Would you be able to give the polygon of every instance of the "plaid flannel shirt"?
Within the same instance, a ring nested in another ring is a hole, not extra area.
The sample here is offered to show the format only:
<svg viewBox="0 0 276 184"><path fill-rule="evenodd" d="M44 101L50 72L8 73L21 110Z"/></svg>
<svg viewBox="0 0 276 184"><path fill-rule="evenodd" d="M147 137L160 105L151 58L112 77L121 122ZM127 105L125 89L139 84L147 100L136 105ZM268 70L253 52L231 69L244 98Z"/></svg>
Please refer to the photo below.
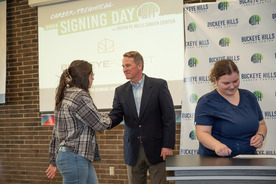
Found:
<svg viewBox="0 0 276 184"><path fill-rule="evenodd" d="M98 112L96 107L91 97L88 93L81 89L77 88L70 88L65 91L64 97L59 111L55 111L55 126L54 126L52 139L50 143L49 150L49 159L51 165L56 166L56 157L60 146L65 146L73 152L86 158L92 162L95 161L100 161L98 146L96 138L95 131L102 132L107 128L111 126L111 121L107 114L102 113Z"/></svg>

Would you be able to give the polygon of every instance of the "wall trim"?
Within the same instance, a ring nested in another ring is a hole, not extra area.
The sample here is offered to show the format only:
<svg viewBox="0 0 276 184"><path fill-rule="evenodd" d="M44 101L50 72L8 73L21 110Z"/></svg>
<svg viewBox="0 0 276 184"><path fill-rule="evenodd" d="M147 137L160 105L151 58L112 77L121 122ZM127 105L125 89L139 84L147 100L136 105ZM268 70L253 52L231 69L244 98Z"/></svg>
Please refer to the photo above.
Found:
<svg viewBox="0 0 276 184"><path fill-rule="evenodd" d="M28 2L29 6L34 7L49 5L58 3L62 3L72 1L77 1L75 0L28 0Z"/></svg>

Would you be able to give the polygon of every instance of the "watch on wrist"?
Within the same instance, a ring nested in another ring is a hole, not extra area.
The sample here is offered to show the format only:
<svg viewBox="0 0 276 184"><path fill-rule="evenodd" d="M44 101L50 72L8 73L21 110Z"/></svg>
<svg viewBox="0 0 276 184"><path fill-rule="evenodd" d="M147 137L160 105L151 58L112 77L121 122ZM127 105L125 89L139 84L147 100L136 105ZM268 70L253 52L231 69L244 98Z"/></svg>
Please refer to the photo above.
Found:
<svg viewBox="0 0 276 184"><path fill-rule="evenodd" d="M263 134L259 133L256 134L261 136L263 141L264 141L265 138Z"/></svg>

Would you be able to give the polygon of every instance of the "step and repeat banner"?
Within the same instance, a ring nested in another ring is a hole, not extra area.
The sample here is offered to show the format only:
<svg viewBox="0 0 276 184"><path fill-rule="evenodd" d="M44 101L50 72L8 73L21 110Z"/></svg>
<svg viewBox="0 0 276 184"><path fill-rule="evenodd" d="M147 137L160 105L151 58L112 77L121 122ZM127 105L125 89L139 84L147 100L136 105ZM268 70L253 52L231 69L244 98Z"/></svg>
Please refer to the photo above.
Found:
<svg viewBox="0 0 276 184"><path fill-rule="evenodd" d="M194 114L197 101L201 96L208 92L212 91L214 87L209 79L210 71L216 61L223 59L232 59L236 64L240 71L240 88L248 89L255 94L263 112L264 119L267 125L268 131L264 146L257 152L261 154L276 154L276 146L275 142L276 136L276 37L276 1L272 0L256 0L252 1L244 0L231 0L212 3L205 3L184 5L185 15L185 43L184 76L183 80L184 90L182 105L181 122L181 133L180 154L197 154L198 148L198 141L196 137L194 122Z"/></svg>
<svg viewBox="0 0 276 184"><path fill-rule="evenodd" d="M5 102L6 84L6 0L0 0L0 18L1 16L0 25L0 104L6 103Z"/></svg>

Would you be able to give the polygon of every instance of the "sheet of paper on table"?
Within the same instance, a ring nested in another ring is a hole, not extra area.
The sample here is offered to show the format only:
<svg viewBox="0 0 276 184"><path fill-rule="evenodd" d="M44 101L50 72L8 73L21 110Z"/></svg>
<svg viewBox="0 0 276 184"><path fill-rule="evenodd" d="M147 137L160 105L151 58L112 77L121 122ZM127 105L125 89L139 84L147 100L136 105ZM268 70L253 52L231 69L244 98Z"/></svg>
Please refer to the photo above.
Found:
<svg viewBox="0 0 276 184"><path fill-rule="evenodd" d="M276 159L276 155L268 155L264 154L260 155L256 154L257 155L252 154L254 155L239 155L232 157L235 158L269 158Z"/></svg>

